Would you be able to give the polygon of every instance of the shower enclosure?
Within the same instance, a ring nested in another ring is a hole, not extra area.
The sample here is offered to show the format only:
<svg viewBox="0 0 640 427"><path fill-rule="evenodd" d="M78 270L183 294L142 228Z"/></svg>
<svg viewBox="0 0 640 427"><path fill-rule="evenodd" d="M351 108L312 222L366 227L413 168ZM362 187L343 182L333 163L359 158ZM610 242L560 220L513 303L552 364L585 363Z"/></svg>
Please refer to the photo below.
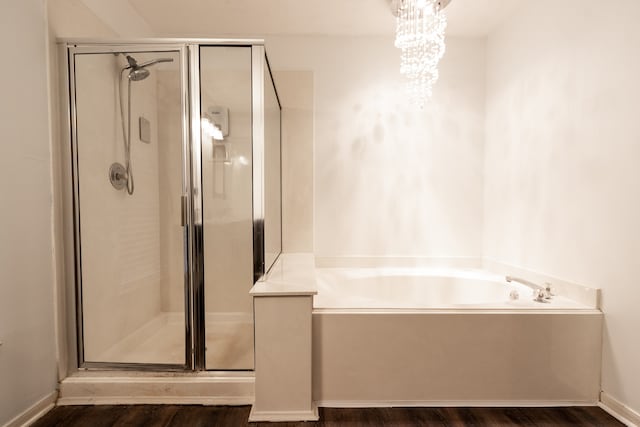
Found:
<svg viewBox="0 0 640 427"><path fill-rule="evenodd" d="M249 291L254 282L264 277L281 252L281 146L280 105L262 40L157 40L126 43L64 40L60 43L68 89L68 198L68 243L70 276L67 299L73 321L69 321L76 368L163 370L252 370L254 366L253 307Z"/></svg>

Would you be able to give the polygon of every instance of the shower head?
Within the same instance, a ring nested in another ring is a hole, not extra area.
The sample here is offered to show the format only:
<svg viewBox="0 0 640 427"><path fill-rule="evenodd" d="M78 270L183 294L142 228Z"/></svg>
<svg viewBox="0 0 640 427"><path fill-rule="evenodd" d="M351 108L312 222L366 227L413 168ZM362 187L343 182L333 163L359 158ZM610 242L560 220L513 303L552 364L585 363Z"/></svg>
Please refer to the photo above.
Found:
<svg viewBox="0 0 640 427"><path fill-rule="evenodd" d="M140 81L145 79L150 75L150 71L145 68L139 67L141 68L136 68L131 70L128 75L128 78L132 81Z"/></svg>
<svg viewBox="0 0 640 427"><path fill-rule="evenodd" d="M138 81L143 80L148 77L151 73L146 68L162 62L173 62L173 58L158 58L139 64L136 59L129 55L126 55L126 58L129 65L123 69L131 69L127 77L132 81Z"/></svg>

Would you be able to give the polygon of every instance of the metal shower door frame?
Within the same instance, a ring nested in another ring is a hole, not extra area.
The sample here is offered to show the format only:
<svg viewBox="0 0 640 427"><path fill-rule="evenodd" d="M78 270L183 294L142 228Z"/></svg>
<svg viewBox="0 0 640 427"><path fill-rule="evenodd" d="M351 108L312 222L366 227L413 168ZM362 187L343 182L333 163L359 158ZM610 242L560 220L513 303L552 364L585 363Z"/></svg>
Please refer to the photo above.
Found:
<svg viewBox="0 0 640 427"><path fill-rule="evenodd" d="M128 43L81 41L63 41L66 45L67 82L69 106L69 133L71 144L71 172L73 191L73 234L74 272L72 292L75 296L75 347L78 369L134 370L143 371L180 371L193 370L192 322L193 312L192 288L193 284L190 265L193 258L193 229L190 210L186 211L185 225L183 233L185 317L185 364L132 363L110 362L96 362L86 361L84 355L83 308L82 295L82 262L81 257L80 208L77 121L75 56L85 54L108 54L144 52L177 52L180 57L180 70L182 129L182 193L190 203L191 173L191 161L189 99L190 101L188 67L189 59L187 45L172 43Z"/></svg>

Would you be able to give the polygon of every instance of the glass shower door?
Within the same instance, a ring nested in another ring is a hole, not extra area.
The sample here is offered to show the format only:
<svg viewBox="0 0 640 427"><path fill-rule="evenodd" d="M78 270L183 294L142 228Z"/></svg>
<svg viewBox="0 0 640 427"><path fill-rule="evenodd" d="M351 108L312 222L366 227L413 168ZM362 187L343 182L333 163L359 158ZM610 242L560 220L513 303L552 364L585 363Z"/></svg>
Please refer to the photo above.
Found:
<svg viewBox="0 0 640 427"><path fill-rule="evenodd" d="M253 243L252 164L252 84L251 66L252 56L250 46L200 46L200 72L201 144L204 281L205 368L211 370L250 370L254 368L253 326L253 303L249 291L253 284Z"/></svg>
<svg viewBox="0 0 640 427"><path fill-rule="evenodd" d="M109 50L103 47L78 47L70 49L72 98L75 102L73 131L76 232L76 255L79 309L79 357L83 367L130 364L166 365L184 368L190 366L190 338L187 332L185 291L188 275L182 195L186 193L186 121L184 52L179 48L165 50L142 47L125 51Z"/></svg>

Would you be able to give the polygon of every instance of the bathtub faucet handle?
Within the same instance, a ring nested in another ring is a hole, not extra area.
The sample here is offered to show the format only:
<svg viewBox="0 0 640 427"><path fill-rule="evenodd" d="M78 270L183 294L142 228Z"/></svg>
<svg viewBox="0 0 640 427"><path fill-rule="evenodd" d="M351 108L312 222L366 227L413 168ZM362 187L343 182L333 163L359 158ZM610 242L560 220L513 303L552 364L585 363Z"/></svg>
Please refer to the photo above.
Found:
<svg viewBox="0 0 640 427"><path fill-rule="evenodd" d="M533 289L533 297L534 301L539 302L548 302L545 300L551 298L547 296L547 292L543 289Z"/></svg>
<svg viewBox="0 0 640 427"><path fill-rule="evenodd" d="M554 289L551 283L547 282L544 283L545 297L546 299L550 299L554 296L556 295L554 291Z"/></svg>

